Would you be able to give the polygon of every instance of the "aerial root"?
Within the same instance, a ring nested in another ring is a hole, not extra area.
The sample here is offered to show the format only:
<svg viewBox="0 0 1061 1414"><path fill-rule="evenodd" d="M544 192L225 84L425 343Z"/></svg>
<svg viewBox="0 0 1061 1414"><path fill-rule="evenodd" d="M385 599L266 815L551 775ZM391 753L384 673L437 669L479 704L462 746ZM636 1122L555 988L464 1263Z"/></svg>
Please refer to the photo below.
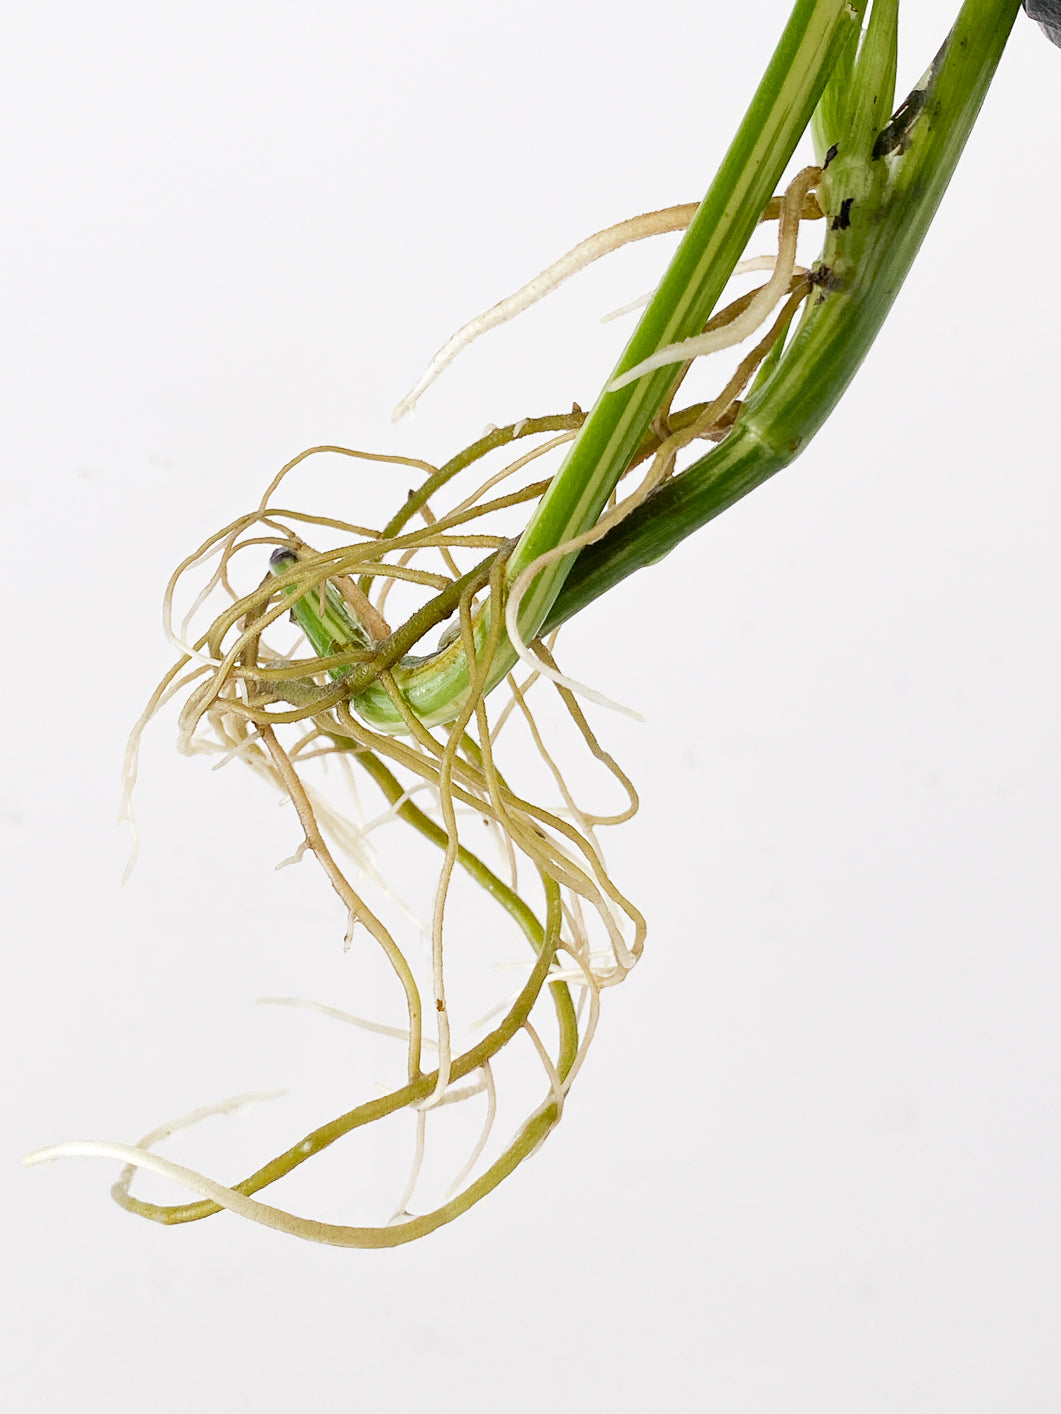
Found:
<svg viewBox="0 0 1061 1414"><path fill-rule="evenodd" d="M453 484L434 467L421 466L445 507L424 500L416 509L423 524L349 536L350 523L262 503L212 537L184 562L167 589L166 616L182 654L137 725L124 779L132 792L139 739L147 723L176 693L185 692L178 726L183 750L249 766L291 804L301 834L281 866L313 855L361 940L353 959L374 943L389 963L405 1016L376 1018L289 998L264 999L274 1005L302 1005L404 1045L404 1083L297 1143L238 1185L228 1186L150 1149L186 1123L162 1126L135 1146L88 1142L43 1150L34 1160L77 1155L118 1158L125 1166L113 1193L123 1207L164 1224L195 1220L224 1208L300 1237L361 1247L409 1240L466 1210L535 1149L556 1121L596 1020L598 991L629 971L643 947L644 922L608 876L596 830L636 809L632 787L597 741L545 645L528 682L509 680L486 702L490 664L503 637L506 557L495 553L480 577L467 578L466 559L510 544L510 534L479 532L474 525L517 514L547 483L505 490L574 435L581 413L565 419L531 419L501 433L531 437L527 450L485 476L472 456ZM355 715L342 680L393 637L380 606L397 585L431 596L459 582L449 632L474 668L455 720L431 731L410 710L386 667L376 678L405 719L405 734L377 731ZM369 1229L317 1224L251 1196L323 1151L339 1134L401 1110L414 1118L412 1162L391 1221ZM570 790L561 750L541 732L528 695L544 666L557 676L577 744L623 785L627 807L613 816L591 814ZM485 996L463 963L461 875L494 908L495 962L514 961L524 947L533 961L527 981L514 998L504 989L486 1035L476 1023ZM367 843L382 828L406 830L439 853L430 919L422 926ZM438 1207L420 1201L436 1112L461 1110L471 1102L482 1108ZM332 642L279 643L296 593L334 628ZM164 1205L143 1201L129 1190L137 1167L170 1177L204 1201ZM508 1095L515 1072L534 1064L542 1075L540 1104L517 1120ZM279 553L277 569L241 588L240 577L271 549ZM189 612L177 613L186 575L202 575ZM320 551L306 543L313 525L345 542ZM362 801L364 773L382 794L382 808ZM201 632L193 627L219 596L228 601ZM498 1129L515 1121L515 1139L498 1144ZM525 1030L530 1051L506 1049ZM555 806L535 801L542 788L558 796ZM301 457L291 462L273 482L274 492ZM426 971L418 948L425 937L429 947ZM483 638L477 627L484 613L491 626Z"/></svg>
<svg viewBox="0 0 1061 1414"><path fill-rule="evenodd" d="M805 198L821 178L821 168L809 166L797 174L784 194L780 213L777 257L771 277L757 292L744 311L724 326L664 347L614 379L607 390L613 392L662 367L695 359L741 343L763 323L790 286L795 267L796 246L800 216Z"/></svg>
<svg viewBox="0 0 1061 1414"><path fill-rule="evenodd" d="M678 456L695 438L724 436L744 388L810 286L794 262L798 219L817 213L809 169L777 201L778 254L750 262L771 272L765 284L716 314L699 340L657 353L655 366L740 342L784 306L714 400L658 417L597 525L508 576L508 554L549 479L530 479L578 433L581 409L494 429L443 465L328 446L309 449L282 467L255 508L216 532L179 566L165 590L165 627L179 654L133 731L123 777L123 810L130 819L140 737L149 720L180 692L180 749L248 766L290 803L300 836L285 864L313 855L341 906L354 970L377 948L393 979L378 1018L292 998L264 998L269 1005L302 1006L400 1044L406 1054L397 1082L310 1133L232 1187L154 1153L152 1146L197 1120L261 1096L241 1096L152 1131L137 1146L90 1142L55 1146L30 1157L31 1163L75 1155L109 1157L125 1165L113 1192L123 1207L163 1224L197 1220L224 1209L308 1240L358 1247L390 1246L424 1235L468 1209L533 1153L558 1120L598 1024L601 992L625 979L644 951L645 921L607 869L599 833L637 811L635 788L592 731L579 698L615 705L561 671L549 642L520 634L520 603L538 571L605 536L674 473ZM362 1227L313 1222L253 1197L350 1133L404 1111L411 1118L411 1163L389 1221ZM286 476L320 452L397 464L424 477L382 529L275 503ZM622 244L688 223L694 207L651 213L598 234L453 337L405 401L406 408L469 340L511 317L586 264ZM440 635L431 664L459 659L467 668L446 721L412 707L401 674ZM471 1103L474 1128L462 1136L457 1172L432 1208L427 1143ZM623 793L613 813L591 812L575 790L572 751L586 754ZM161 1206L133 1197L129 1184L137 1167L174 1179L201 1200ZM535 708L545 682L566 714L557 740L543 729ZM497 662L508 643L527 669L520 679ZM514 997L499 972L514 966L527 975ZM390 838L400 830L409 844L395 865ZM425 899L407 885L430 870ZM530 1065L538 1088L528 1100L522 1078ZM519 440L502 465L479 465Z"/></svg>
<svg viewBox="0 0 1061 1414"><path fill-rule="evenodd" d="M436 353L419 379L394 408L391 419L395 422L414 410L420 398L462 351L484 334L515 318L554 291L563 283L592 263L628 245L653 236L684 231L692 223L700 203L685 203L639 215L605 228L580 242L511 295L501 300L457 330ZM801 219L820 219L824 213L808 187L801 194L795 213ZM784 197L774 197L761 216L763 221L778 219L785 212ZM765 267L754 257L735 273ZM636 301L609 317L615 317L638 307L642 301Z"/></svg>
<svg viewBox="0 0 1061 1414"><path fill-rule="evenodd" d="M692 203L667 208L634 217L602 230L580 242L513 294L503 299L464 325L435 353L426 370L393 410L392 420L397 421L414 410L419 398L466 347L487 332L513 319L549 294L588 265L628 244L653 236L686 229L695 215L698 204Z"/></svg>
<svg viewBox="0 0 1061 1414"><path fill-rule="evenodd" d="M202 1198L210 1212L226 1209L251 1221L301 1239L334 1246L368 1249L397 1246L424 1236L461 1215L490 1192L525 1159L534 1153L556 1122L556 1103L552 1101L534 1111L508 1146L486 1171L456 1196L430 1212L382 1226L350 1226L310 1220L256 1200L189 1167L165 1159L146 1149L106 1141L70 1142L37 1151L22 1161L29 1166L69 1157L108 1158L167 1177ZM188 1220L167 1218L165 1209L157 1208L156 1221ZM131 1198L125 1205L134 1210L152 1205L138 1205Z"/></svg>

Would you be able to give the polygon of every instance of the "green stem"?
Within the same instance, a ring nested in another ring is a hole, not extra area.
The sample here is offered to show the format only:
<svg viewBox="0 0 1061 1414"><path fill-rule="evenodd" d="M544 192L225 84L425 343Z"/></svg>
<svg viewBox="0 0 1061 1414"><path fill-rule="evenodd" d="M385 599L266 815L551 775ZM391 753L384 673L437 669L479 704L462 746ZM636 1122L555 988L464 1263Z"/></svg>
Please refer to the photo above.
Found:
<svg viewBox="0 0 1061 1414"><path fill-rule="evenodd" d="M859 366L883 322L930 225L974 123L1019 8L1020 0L966 0L948 39L925 79L868 152L840 153L827 172L824 197L833 224L823 253L821 291L809 304L798 331L771 376L753 391L726 440L658 491L604 539L582 551L543 625L549 631L635 570L659 560L680 541L794 460L828 417Z"/></svg>
<svg viewBox="0 0 1061 1414"><path fill-rule="evenodd" d="M708 319L808 123L835 62L859 32L859 14L846 0L798 0L739 130L693 222L608 382L662 346L697 333ZM518 544L509 564L508 582L541 555L593 526L679 376L676 367L660 370L619 391L601 395ZM393 674L403 696L425 725L437 724L454 717L468 689L469 671L462 644L456 643L423 663L397 667ZM521 602L519 625L525 639L534 638L543 624L575 557L570 556L542 570ZM379 730L401 731L404 723L386 695L375 685L355 698L357 713ZM503 635L486 684L489 691L516 663L516 654ZM491 613L488 606L476 622L476 648L481 653Z"/></svg>
<svg viewBox="0 0 1061 1414"><path fill-rule="evenodd" d="M858 20L844 0L799 0L744 119L705 198L608 382L661 348L699 333L714 309L811 116L837 57L857 34ZM660 407L666 402L680 375L680 366L671 364L613 393L603 391L513 554L509 567L510 581L539 556L594 525ZM574 557L543 570L522 600L519 623L525 638L536 635Z"/></svg>

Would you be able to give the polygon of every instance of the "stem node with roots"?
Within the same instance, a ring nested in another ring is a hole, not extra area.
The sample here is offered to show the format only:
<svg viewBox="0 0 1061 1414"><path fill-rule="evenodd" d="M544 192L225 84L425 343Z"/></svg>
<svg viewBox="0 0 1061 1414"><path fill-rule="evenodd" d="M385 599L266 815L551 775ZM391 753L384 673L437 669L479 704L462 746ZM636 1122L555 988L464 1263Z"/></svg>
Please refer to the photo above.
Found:
<svg viewBox="0 0 1061 1414"><path fill-rule="evenodd" d="M769 269L767 284L732 301L711 319L702 338L711 351L744 341L784 299L783 309L713 400L674 410L671 396L627 466L623 488L593 527L511 571L520 524L550 484L536 477L538 464L573 440L586 418L580 409L496 428L442 466L388 456L426 477L381 532L326 514L282 508L276 495L288 474L314 456L373 457L335 446L312 448L283 467L256 508L214 534L178 567L165 593L165 631L180 653L135 730L125 772L126 796L135 782L137 743L147 721L180 689L189 689L178 719L181 750L242 761L291 801L302 835L286 864L312 853L348 917L347 939L368 935L389 963L404 1016L400 1026L367 1021L324 1006L317 1010L404 1042L405 1068L391 1088L308 1133L240 1182L227 1186L157 1154L153 1146L197 1120L261 1096L241 1097L162 1125L133 1146L92 1141L41 1150L31 1162L79 1154L119 1159L125 1166L112 1195L131 1212L168 1225L196 1220L225 1209L299 1237L347 1247L391 1246L423 1235L469 1209L536 1149L558 1121L597 1024L601 991L625 979L644 949L645 921L608 873L598 832L633 817L638 797L626 775L597 740L578 697L612 704L560 672L549 641L523 639L518 610L528 587L542 571L608 533L673 475L679 455L697 439L725 439L740 395L787 327L812 284L794 261L797 220L818 214L807 173L767 213L781 218L779 262L758 256L738 273ZM349 1134L405 1109L415 1115L415 1154L394 1216L367 1227L313 1221L262 1202L256 1195ZM437 1110L472 1105L485 1094L487 1111L457 1175L435 1204L415 1216L426 1133ZM414 888L389 878L375 839L398 824L438 853L430 918L418 923ZM161 1206L129 1191L137 1167L165 1175L198 1195L198 1201ZM618 784L623 802L608 814L581 805L583 765L576 752ZM529 973L514 997L496 975L518 939ZM485 937L493 956L493 993L465 958ZM541 1090L513 1117L508 1090L525 1091L528 1062L541 1071ZM605 244L649 234L643 219L606 234ZM518 442L521 454L485 473L480 463ZM182 620L174 610L189 575L201 575ZM359 813L359 781L382 800ZM476 1036L484 1002L499 1022ZM389 624L397 600L406 600L406 618L395 630ZM440 629L439 646L422 658L424 638ZM448 695L430 696L432 679L446 679ZM495 1133L506 1119L514 1135L499 1144ZM684 208L654 227L690 218Z"/></svg>

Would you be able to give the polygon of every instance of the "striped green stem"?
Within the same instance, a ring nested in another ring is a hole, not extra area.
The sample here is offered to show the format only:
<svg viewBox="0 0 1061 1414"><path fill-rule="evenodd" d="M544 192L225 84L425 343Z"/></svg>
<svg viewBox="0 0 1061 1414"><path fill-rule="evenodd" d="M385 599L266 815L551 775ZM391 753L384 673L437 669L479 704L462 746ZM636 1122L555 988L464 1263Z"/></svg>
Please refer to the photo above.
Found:
<svg viewBox="0 0 1061 1414"><path fill-rule="evenodd" d="M831 224L820 268L821 291L809 304L790 346L748 398L732 431L722 443L659 490L605 538L582 551L546 619L544 629L550 631L635 570L658 561L679 542L793 461L823 424L852 379L884 321L930 225L980 109L1019 8L1019 0L966 0L945 44L922 81L889 122L870 123L872 92L864 86L867 75L853 65L846 108L840 82L833 86L816 125L819 139L839 144L821 191ZM884 35L872 52L866 51L873 23L859 55L875 62L874 82L887 94L895 64ZM880 15L895 4L874 6Z"/></svg>

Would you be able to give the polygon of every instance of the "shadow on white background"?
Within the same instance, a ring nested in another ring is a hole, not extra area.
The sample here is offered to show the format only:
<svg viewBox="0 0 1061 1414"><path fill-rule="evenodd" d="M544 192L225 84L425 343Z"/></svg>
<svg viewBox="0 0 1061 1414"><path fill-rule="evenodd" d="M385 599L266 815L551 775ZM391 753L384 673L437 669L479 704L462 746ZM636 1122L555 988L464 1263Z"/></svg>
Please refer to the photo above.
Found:
<svg viewBox="0 0 1061 1414"><path fill-rule="evenodd" d="M108 1163L18 1170L21 1152L69 1137L135 1138L163 1118L239 1090L317 1081L343 1108L362 1094L346 1038L319 1018L250 1007L259 994L295 992L343 1004L342 923L313 867L272 873L297 841L256 780L173 755L171 719L149 735L139 802L144 851L130 885L118 891L127 841L112 827L124 735L168 660L157 604L171 566L256 498L278 465L306 445L330 441L439 458L492 423L591 401L626 333L596 318L654 284L670 243L627 251L465 356L397 430L387 412L447 333L594 228L704 191L788 13L777 0L724 8L573 6L222 4L56 4L14 17L5 88L5 283L6 766L0 793L7 891L6 1067L11 1093L3 1182L17 1297L6 1319L10 1408L288 1409L703 1408L731 1411L1056 1411L1061 1404L1058 883L1058 285L1054 273L1061 58L1022 17L950 192L887 327L839 411L797 465L571 624L562 643L569 670L645 713L645 727L597 713L593 721L642 788L642 814L610 842L609 860L650 921L649 952L625 988L607 996L599 1035L560 1128L538 1156L470 1215L417 1246L378 1254L311 1248L229 1217L164 1230L110 1205ZM246 1168L246 1133L299 1137L318 1116L280 1100L268 1115L217 1119L172 1150L234 1178ZM328 1218L360 1184L355 1150L289 1194L295 1210ZM926 0L909 18L901 82L913 83L957 6ZM345 513L402 498L387 469L353 467Z"/></svg>

